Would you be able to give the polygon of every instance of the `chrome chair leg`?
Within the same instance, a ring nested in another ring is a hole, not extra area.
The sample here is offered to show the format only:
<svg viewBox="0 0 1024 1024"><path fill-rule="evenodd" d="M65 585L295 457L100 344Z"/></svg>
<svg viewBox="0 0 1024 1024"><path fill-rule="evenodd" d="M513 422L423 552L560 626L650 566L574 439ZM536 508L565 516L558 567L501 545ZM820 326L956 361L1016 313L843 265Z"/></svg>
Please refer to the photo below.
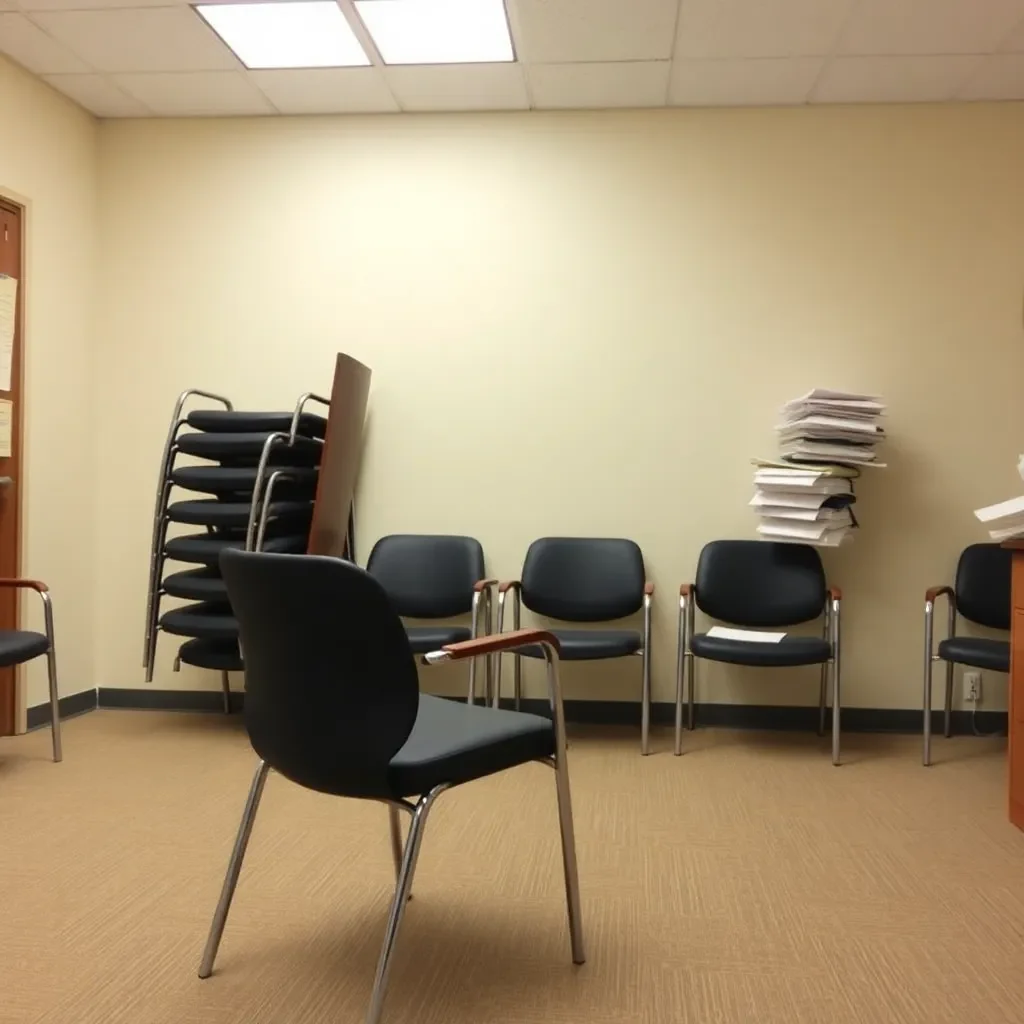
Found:
<svg viewBox="0 0 1024 1024"><path fill-rule="evenodd" d="M225 714L230 714L231 710L231 692L229 672L223 669L221 674L222 678L223 709Z"/></svg>
<svg viewBox="0 0 1024 1024"><path fill-rule="evenodd" d="M403 844L401 826L398 808L392 804L388 804L391 847L396 877L396 881L400 878L403 853Z"/></svg>
<svg viewBox="0 0 1024 1024"><path fill-rule="evenodd" d="M839 603L837 599L833 604L832 620L833 640L832 689L832 763L835 767L840 765L841 717L841 649Z"/></svg>
<svg viewBox="0 0 1024 1024"><path fill-rule="evenodd" d="M819 692L819 714L818 735L824 737L826 721L827 691L828 685L828 674L831 664L830 660L821 664Z"/></svg>
<svg viewBox="0 0 1024 1024"><path fill-rule="evenodd" d="M685 609L681 600L678 622L677 639L676 678L675 703L674 740L674 756L680 756L682 752L682 740L684 685L684 675L687 661L685 648L686 642L684 623Z"/></svg>
<svg viewBox="0 0 1024 1024"><path fill-rule="evenodd" d="M269 769L269 765L260 759L252 781L219 899L214 915L199 969L199 978L208 978L211 974L240 872Z"/></svg>
<svg viewBox="0 0 1024 1024"><path fill-rule="evenodd" d="M378 1024L381 1018L397 935L402 922L412 883L426 819L435 800L447 787L447 783L436 787L418 801L412 816L412 820L402 859L373 987L370 1004L365 1024Z"/></svg>
<svg viewBox="0 0 1024 1024"><path fill-rule="evenodd" d="M954 666L952 662L946 662L946 668L944 718L944 736L949 739L952 734L952 722L951 718L952 712L953 684L954 680L953 675Z"/></svg>
<svg viewBox="0 0 1024 1024"><path fill-rule="evenodd" d="M563 753L561 757L557 757L555 765L557 797L570 936L573 964L584 964L585 958L580 892L567 761Z"/></svg>
<svg viewBox="0 0 1024 1024"><path fill-rule="evenodd" d="M52 747L53 762L58 762L62 761L62 750L58 679L57 674L52 606L48 593L42 592L41 596L43 600L45 631L48 642L47 656L48 676L51 717Z"/></svg>
<svg viewBox="0 0 1024 1024"><path fill-rule="evenodd" d="M687 727L689 731L693 731L695 727L695 693L696 671L696 656L691 653L688 658L687 670L688 676L688 716Z"/></svg>
<svg viewBox="0 0 1024 1024"><path fill-rule="evenodd" d="M931 766L931 709L933 657L932 652L933 631L931 607L929 602L926 606L925 619L924 677L923 692L923 734L922 765Z"/></svg>
<svg viewBox="0 0 1024 1024"><path fill-rule="evenodd" d="M646 646L642 653L642 702L641 725L641 752L643 756L649 755L649 741L651 710L651 686L650 653Z"/></svg>

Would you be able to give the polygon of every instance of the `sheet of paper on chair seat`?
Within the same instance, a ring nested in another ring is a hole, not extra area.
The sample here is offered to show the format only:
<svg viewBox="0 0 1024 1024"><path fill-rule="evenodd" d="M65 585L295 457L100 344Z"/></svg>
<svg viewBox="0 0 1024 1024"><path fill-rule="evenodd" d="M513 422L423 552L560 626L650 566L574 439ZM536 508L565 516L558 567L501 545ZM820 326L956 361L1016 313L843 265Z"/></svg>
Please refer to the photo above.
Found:
<svg viewBox="0 0 1024 1024"><path fill-rule="evenodd" d="M709 637L755 643L780 643L785 637L786 633L767 632L718 626L714 626L709 629L707 634Z"/></svg>

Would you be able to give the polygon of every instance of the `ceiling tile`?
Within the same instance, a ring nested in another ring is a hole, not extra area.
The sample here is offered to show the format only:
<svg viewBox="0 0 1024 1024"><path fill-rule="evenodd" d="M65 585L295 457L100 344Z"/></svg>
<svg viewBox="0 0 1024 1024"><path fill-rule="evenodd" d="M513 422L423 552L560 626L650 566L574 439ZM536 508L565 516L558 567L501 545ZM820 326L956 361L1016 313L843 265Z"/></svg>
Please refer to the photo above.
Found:
<svg viewBox="0 0 1024 1024"><path fill-rule="evenodd" d="M242 72L193 72L187 73L126 74L113 76L115 83L147 106L154 114L162 116L225 116L270 114L274 112L268 101Z"/></svg>
<svg viewBox="0 0 1024 1024"><path fill-rule="evenodd" d="M82 72L92 70L64 46L54 40L22 14L14 13L2 13L0 17L0 52L36 74L68 72Z"/></svg>
<svg viewBox="0 0 1024 1024"><path fill-rule="evenodd" d="M539 109L656 107L665 105L670 67L669 61L654 62L581 63L532 65L528 69L533 105Z"/></svg>
<svg viewBox="0 0 1024 1024"><path fill-rule="evenodd" d="M761 106L801 104L805 102L824 62L824 58L800 57L796 58L762 58L746 60L677 61L673 65L669 94L669 104L693 106Z"/></svg>
<svg viewBox="0 0 1024 1024"><path fill-rule="evenodd" d="M145 117L149 112L146 107L137 100L123 92L108 79L98 74L59 74L44 76L44 80L56 89L69 97L94 114L99 117Z"/></svg>
<svg viewBox="0 0 1024 1024"><path fill-rule="evenodd" d="M80 10L155 7L165 7L179 5L185 6L189 0L16 0L18 6L31 13L39 11Z"/></svg>
<svg viewBox="0 0 1024 1024"><path fill-rule="evenodd" d="M1005 100L1024 99L1024 55L1014 54L999 54L983 58L977 74L971 78L957 94L957 98L969 100Z"/></svg>
<svg viewBox="0 0 1024 1024"><path fill-rule="evenodd" d="M529 105L521 66L517 64L481 64L476 65L418 66L393 66L386 69L385 76L402 109L410 111L450 110L494 110L527 109Z"/></svg>
<svg viewBox="0 0 1024 1024"><path fill-rule="evenodd" d="M951 99L977 68L982 58L968 55L952 55L940 56L919 55L915 56L872 56L836 58L827 64L812 94L811 101L824 103L937 102Z"/></svg>
<svg viewBox="0 0 1024 1024"><path fill-rule="evenodd" d="M669 59L671 55L679 0L516 0L510 11L520 59L534 63L598 62Z"/></svg>
<svg viewBox="0 0 1024 1024"><path fill-rule="evenodd" d="M1024 53L1024 19L1020 24L1014 29L1003 39L999 48L1001 51L1019 53Z"/></svg>
<svg viewBox="0 0 1024 1024"><path fill-rule="evenodd" d="M281 114L311 114L393 112L399 109L379 69L375 68L354 68L258 71L248 73L250 77Z"/></svg>
<svg viewBox="0 0 1024 1024"><path fill-rule="evenodd" d="M195 71L239 68L239 64L230 51L190 7L165 7L148 9L52 12L33 15L34 20L51 35L67 45L97 70L112 72Z"/></svg>
<svg viewBox="0 0 1024 1024"><path fill-rule="evenodd" d="M675 54L677 58L783 57L827 54L832 51L854 0L683 0L678 26Z"/></svg>
<svg viewBox="0 0 1024 1024"><path fill-rule="evenodd" d="M845 54L948 54L992 52L1024 15L1024 0L860 0L845 28L839 50Z"/></svg>

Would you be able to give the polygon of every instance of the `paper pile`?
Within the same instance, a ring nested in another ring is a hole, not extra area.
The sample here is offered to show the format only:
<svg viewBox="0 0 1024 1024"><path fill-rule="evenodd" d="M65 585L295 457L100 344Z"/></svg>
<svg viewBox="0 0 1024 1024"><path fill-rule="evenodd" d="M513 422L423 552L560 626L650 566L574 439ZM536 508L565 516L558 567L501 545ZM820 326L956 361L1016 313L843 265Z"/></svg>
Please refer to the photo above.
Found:
<svg viewBox="0 0 1024 1024"><path fill-rule="evenodd" d="M988 526L989 536L993 541L1000 542L1019 537L1024 536L1024 495L976 510L974 514L982 522ZM1024 455L1021 455L1018 464L1018 473L1024 480Z"/></svg>
<svg viewBox="0 0 1024 1024"><path fill-rule="evenodd" d="M789 465L784 462L769 462L755 459L755 493L750 503L759 517L757 532L763 539L835 547L842 543L856 524L851 511L855 498L852 492L852 480L857 472L846 467L832 466Z"/></svg>
<svg viewBox="0 0 1024 1024"><path fill-rule="evenodd" d="M879 465L875 446L886 438L879 420L886 408L878 397L823 389L815 389L803 396L786 403L782 410L782 421L776 428L780 441L780 453L783 459L797 463L834 464L856 466Z"/></svg>

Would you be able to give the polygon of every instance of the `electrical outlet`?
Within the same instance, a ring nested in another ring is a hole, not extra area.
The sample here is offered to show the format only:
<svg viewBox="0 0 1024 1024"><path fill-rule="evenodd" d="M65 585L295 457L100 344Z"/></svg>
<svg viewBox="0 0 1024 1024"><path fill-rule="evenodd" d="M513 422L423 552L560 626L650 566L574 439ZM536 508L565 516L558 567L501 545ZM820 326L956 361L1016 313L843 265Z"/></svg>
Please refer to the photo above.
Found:
<svg viewBox="0 0 1024 1024"><path fill-rule="evenodd" d="M965 672L963 675L963 681L964 701L968 703L978 703L981 699L981 672Z"/></svg>

